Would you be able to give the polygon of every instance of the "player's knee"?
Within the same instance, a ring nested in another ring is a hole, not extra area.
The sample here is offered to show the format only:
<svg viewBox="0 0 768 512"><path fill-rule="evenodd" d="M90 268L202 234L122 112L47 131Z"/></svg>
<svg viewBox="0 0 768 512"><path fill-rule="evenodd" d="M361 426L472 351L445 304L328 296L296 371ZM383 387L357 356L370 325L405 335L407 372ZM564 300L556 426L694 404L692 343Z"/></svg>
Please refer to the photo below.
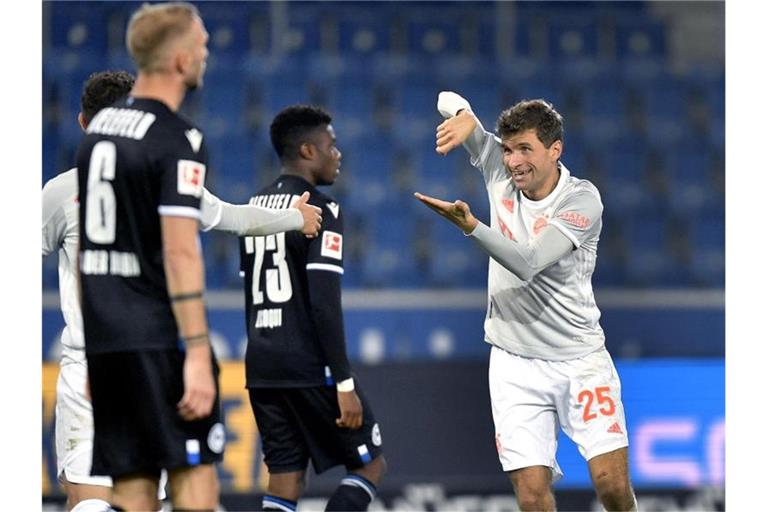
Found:
<svg viewBox="0 0 768 512"><path fill-rule="evenodd" d="M550 509L549 502L549 490L543 491L527 489L517 493L517 500L520 510L525 511L544 511Z"/></svg>
<svg viewBox="0 0 768 512"><path fill-rule="evenodd" d="M627 479L617 475L612 475L606 472L598 475L595 481L595 486L599 499L606 509L611 510L628 510L634 505L634 498L630 483Z"/></svg>
<svg viewBox="0 0 768 512"><path fill-rule="evenodd" d="M552 508L552 504L554 500L548 481L535 478L522 478L518 474L517 477L512 479L516 497L520 509L525 511L532 510L548 510Z"/></svg>
<svg viewBox="0 0 768 512"><path fill-rule="evenodd" d="M377 484L381 481L388 468L386 460L383 455L380 455L365 467L370 470L370 477L368 479Z"/></svg>

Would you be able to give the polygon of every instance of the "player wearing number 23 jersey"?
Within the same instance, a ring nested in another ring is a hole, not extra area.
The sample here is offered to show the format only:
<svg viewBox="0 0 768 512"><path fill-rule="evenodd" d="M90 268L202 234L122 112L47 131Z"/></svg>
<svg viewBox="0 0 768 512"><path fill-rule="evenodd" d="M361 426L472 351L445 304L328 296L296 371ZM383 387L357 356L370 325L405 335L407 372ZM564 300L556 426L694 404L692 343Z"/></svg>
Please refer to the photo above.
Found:
<svg viewBox="0 0 768 512"><path fill-rule="evenodd" d="M337 465L344 465L349 472L329 500L327 510L365 510L372 500L385 467L380 432L372 411L352 373L347 359L341 302L341 279L343 272L344 237L343 214L337 201L315 189L317 185L332 185L339 173L341 154L337 147L330 115L316 107L296 105L282 110L271 123L270 135L283 168L280 176L251 199L251 205L280 209L290 207L305 191L310 193L310 203L324 210L321 230L316 238L310 239L293 233L241 238L241 270L244 277L248 342L246 354L246 384L255 418L261 435L264 457L270 477L262 509L294 510L302 491L301 484L310 459L317 474Z"/></svg>

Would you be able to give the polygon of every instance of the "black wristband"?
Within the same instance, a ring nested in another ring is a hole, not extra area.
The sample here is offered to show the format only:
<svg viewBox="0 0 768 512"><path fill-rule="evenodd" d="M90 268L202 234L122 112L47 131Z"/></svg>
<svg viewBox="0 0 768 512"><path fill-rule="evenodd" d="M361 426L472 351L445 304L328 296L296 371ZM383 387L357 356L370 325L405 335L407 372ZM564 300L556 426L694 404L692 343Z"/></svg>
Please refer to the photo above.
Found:
<svg viewBox="0 0 768 512"><path fill-rule="evenodd" d="M171 302L177 302L189 300L199 299L203 299L203 291L197 291L195 292L190 292L173 295L169 297Z"/></svg>

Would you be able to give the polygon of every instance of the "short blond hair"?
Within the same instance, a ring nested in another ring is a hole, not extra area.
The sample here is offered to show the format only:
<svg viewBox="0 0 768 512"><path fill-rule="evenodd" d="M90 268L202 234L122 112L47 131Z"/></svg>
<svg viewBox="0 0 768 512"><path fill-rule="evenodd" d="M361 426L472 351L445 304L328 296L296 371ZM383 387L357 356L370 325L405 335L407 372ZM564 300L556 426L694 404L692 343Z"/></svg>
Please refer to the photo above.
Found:
<svg viewBox="0 0 768 512"><path fill-rule="evenodd" d="M172 2L154 5L145 4L132 15L127 28L126 37L127 48L139 71L153 72L162 70L164 52L168 43L182 36L188 32L195 18L199 16L199 12L194 5L184 2Z"/></svg>

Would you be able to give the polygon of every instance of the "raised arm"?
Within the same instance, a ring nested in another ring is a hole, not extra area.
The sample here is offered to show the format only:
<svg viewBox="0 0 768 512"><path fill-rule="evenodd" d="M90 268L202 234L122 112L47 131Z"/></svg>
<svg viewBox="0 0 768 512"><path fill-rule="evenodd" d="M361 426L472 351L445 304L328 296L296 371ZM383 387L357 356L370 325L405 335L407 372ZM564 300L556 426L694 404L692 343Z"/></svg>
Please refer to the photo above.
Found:
<svg viewBox="0 0 768 512"><path fill-rule="evenodd" d="M546 226L538 236L534 237L525 245L505 237L499 232L492 229L478 220L472 213L468 204L459 200L452 203L417 193L417 199L442 216L459 227L466 235L471 236L484 252L520 279L526 281L571 252L574 248L574 244L566 235L553 225Z"/></svg>
<svg viewBox="0 0 768 512"><path fill-rule="evenodd" d="M436 151L444 156L460 144L469 152L471 164L481 170L488 180L504 175L502 155L500 141L495 135L485 130L481 122L474 114L468 101L454 92L444 91L439 93L437 107L439 112L446 120L437 127L436 134Z"/></svg>
<svg viewBox="0 0 768 512"><path fill-rule="evenodd" d="M307 192L298 199L291 208L280 210L250 205L233 205L220 199L205 189L201 203L201 227L203 231L215 230L227 232L242 236L260 236L273 234L285 231L300 230L309 238L317 236L322 220L320 208L308 203L309 193Z"/></svg>

